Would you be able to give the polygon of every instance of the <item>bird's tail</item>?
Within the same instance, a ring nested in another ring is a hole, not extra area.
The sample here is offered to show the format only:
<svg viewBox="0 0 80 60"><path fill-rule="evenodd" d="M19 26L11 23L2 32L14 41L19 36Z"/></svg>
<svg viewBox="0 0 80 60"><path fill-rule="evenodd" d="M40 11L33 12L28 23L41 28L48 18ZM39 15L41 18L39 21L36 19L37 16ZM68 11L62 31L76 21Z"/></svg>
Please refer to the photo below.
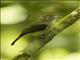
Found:
<svg viewBox="0 0 80 60"><path fill-rule="evenodd" d="M24 34L20 34L11 44L12 45L14 45L16 41L18 41L23 35Z"/></svg>

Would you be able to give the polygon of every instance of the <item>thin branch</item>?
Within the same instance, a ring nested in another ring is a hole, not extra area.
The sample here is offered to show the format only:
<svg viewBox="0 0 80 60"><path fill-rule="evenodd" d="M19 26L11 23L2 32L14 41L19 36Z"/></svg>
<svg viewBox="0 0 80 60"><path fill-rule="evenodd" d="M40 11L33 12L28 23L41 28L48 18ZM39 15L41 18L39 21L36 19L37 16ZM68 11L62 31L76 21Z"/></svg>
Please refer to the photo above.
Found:
<svg viewBox="0 0 80 60"><path fill-rule="evenodd" d="M36 51L38 51L46 44L50 41L51 41L53 37L54 37L65 29L70 26L78 20L80 19L80 7L77 8L77 9L72 12L68 15L63 18L57 22L53 24L53 22L50 26L50 28L45 31L42 31L44 32L36 37L37 39L33 41L29 44L29 46L24 49L23 50L21 54L19 54L12 59L15 60L28 60L28 58L29 58L33 55L35 55L33 54L38 52Z"/></svg>

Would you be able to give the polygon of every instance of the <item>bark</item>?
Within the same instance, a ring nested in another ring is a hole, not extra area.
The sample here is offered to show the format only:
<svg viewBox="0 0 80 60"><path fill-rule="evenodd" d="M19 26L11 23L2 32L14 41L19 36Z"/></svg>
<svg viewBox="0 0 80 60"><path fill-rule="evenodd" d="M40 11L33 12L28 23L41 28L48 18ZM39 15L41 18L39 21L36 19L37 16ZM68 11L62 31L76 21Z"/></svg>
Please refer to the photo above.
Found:
<svg viewBox="0 0 80 60"><path fill-rule="evenodd" d="M29 46L24 49L23 50L21 54L19 54L12 59L15 60L27 60L36 53L46 44L50 41L51 41L53 37L54 37L65 29L70 26L78 20L80 19L80 7L79 7L76 9L68 15L63 18L57 22L53 24L53 23L49 26L51 27L46 30L47 31L44 30L42 34L40 34L36 37L37 39L32 41L29 45Z"/></svg>

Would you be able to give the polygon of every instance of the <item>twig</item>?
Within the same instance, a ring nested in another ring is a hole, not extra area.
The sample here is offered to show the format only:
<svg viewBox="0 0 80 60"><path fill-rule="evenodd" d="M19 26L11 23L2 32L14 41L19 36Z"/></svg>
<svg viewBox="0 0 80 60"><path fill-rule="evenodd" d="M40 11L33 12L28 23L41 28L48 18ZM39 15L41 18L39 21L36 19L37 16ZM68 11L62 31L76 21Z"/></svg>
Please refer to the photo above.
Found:
<svg viewBox="0 0 80 60"><path fill-rule="evenodd" d="M61 32L65 29L70 26L78 20L80 19L80 7L77 8L77 9L72 12L68 15L63 18L54 24L51 24L51 26L49 30L51 31L49 31L47 30L40 35L37 36L38 39L37 39L33 41L32 41L30 45L24 49L23 49L22 53L14 57L13 60L28 60L28 58L32 56L33 55L35 55L33 54L38 52L36 51L38 51L46 44L50 41L51 41L52 38L56 36L55 35L59 34Z"/></svg>

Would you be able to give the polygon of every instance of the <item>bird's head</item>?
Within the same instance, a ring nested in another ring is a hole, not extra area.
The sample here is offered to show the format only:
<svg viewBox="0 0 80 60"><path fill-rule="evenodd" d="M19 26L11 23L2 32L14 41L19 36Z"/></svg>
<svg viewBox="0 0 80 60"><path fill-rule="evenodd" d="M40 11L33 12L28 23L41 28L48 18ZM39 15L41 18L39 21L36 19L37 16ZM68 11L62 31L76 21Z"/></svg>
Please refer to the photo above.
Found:
<svg viewBox="0 0 80 60"><path fill-rule="evenodd" d="M40 20L42 20L44 22L50 22L54 20L55 18L55 16L51 15L43 15L45 16L41 16Z"/></svg>

